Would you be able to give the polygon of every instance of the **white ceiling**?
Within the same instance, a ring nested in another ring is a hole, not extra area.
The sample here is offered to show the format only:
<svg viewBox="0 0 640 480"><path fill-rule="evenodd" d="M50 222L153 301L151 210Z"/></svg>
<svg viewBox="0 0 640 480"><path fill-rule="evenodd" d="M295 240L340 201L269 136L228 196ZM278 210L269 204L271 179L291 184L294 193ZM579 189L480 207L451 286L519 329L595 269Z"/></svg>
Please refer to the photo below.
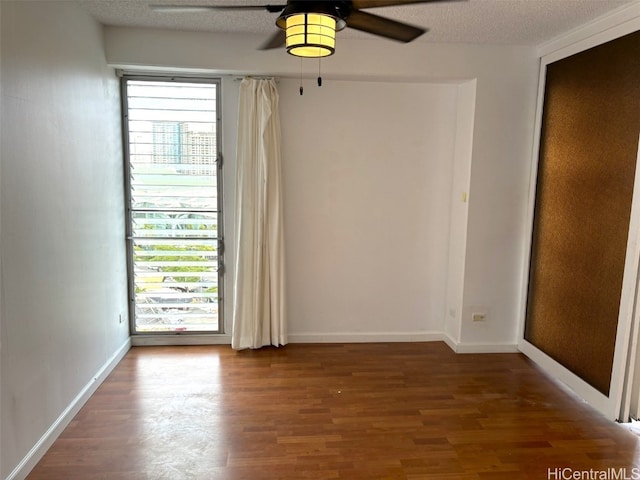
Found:
<svg viewBox="0 0 640 480"><path fill-rule="evenodd" d="M456 43L538 45L620 7L640 0L469 0L367 9L368 12L429 28L428 32L416 41L439 43ZM261 11L158 12L149 7L150 4L224 5L247 4L283 4L278 0L76 0L100 22L106 25L159 28L198 31L253 33L269 36L276 28L274 24L277 14ZM371 35L346 29L337 35L350 38L367 38Z"/></svg>

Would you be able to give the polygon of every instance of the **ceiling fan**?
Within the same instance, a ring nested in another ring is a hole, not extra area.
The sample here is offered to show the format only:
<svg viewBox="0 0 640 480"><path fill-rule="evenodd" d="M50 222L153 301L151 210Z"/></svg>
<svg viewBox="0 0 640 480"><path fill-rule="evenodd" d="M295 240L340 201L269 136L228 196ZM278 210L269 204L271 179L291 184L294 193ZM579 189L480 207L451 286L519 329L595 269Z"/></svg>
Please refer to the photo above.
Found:
<svg viewBox="0 0 640 480"><path fill-rule="evenodd" d="M287 46L287 52L293 55L304 57L321 57L331 55L335 52L335 32L347 27L405 43L410 42L425 33L427 29L366 12L362 9L391 6L399 6L411 4L439 2L452 0L287 0L285 4L239 5L150 5L155 11L170 12L183 12L229 10L265 10L271 13L281 12L275 23L280 29L259 48L265 50Z"/></svg>

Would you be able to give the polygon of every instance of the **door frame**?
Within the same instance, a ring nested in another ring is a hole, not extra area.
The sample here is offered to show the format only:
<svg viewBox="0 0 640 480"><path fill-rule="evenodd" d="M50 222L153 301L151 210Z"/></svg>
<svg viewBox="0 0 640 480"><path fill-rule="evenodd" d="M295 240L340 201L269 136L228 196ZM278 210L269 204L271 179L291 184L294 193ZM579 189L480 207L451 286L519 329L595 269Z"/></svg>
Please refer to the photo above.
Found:
<svg viewBox="0 0 640 480"><path fill-rule="evenodd" d="M547 65L554 62L636 31L640 30L640 5L633 5L615 12L598 23L589 24L582 32L583 38L575 39L580 32L575 31L562 39L540 47L540 60L539 83L531 164L527 222L526 243L524 251L518 342L519 350L539 365L544 371L565 384L580 397L611 420L618 420L621 415L625 387L630 362L629 353L635 354L635 342L631 337L631 331L638 331L640 314L636 310L636 303L640 262L640 150L637 158L629 229L613 362L610 391L608 397L545 353L524 338L528 292L537 182Z"/></svg>
<svg viewBox="0 0 640 480"><path fill-rule="evenodd" d="M155 73L117 70L116 74L120 77L120 85L123 151L123 174L125 202L125 228L127 251L127 268L129 323L129 329L133 345L166 345L183 344L187 345L228 343L229 336L225 331L226 325L224 311L224 275L225 271L224 252L225 248L224 227L224 209L222 131L222 78L218 75L191 75L184 73L159 72ZM135 297L135 288L133 278L134 267L130 176L131 174L129 129L127 124L128 114L127 80L157 81L216 84L216 129L217 141L216 164L216 175L218 202L217 224L218 284L218 331L214 332L203 331L183 332L136 332Z"/></svg>

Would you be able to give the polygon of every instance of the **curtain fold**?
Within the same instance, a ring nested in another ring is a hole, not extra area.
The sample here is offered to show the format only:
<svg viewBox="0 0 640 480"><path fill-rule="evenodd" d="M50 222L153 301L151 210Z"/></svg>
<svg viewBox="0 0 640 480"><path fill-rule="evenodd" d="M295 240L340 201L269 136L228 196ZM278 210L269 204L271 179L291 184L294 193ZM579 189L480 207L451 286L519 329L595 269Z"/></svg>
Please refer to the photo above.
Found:
<svg viewBox="0 0 640 480"><path fill-rule="evenodd" d="M240 86L237 148L235 236L235 279L234 283L232 349L259 348L266 345L283 345L287 343L286 331L284 253L282 214L281 168L281 140L277 90L274 79L256 79L244 78Z"/></svg>

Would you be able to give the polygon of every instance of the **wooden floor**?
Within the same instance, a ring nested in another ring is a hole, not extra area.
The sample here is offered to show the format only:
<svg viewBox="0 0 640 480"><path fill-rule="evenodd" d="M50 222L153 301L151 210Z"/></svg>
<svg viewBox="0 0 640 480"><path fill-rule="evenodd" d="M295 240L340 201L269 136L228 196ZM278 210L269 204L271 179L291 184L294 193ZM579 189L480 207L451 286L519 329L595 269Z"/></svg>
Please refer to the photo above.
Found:
<svg viewBox="0 0 640 480"><path fill-rule="evenodd" d="M28 480L154 479L368 479L561 479L568 472L627 468L628 477L639 464L638 437L625 427L606 420L552 382L521 354L455 355L443 342L400 344L299 345L234 353L228 346L194 347L139 347L131 350L30 474Z"/></svg>

